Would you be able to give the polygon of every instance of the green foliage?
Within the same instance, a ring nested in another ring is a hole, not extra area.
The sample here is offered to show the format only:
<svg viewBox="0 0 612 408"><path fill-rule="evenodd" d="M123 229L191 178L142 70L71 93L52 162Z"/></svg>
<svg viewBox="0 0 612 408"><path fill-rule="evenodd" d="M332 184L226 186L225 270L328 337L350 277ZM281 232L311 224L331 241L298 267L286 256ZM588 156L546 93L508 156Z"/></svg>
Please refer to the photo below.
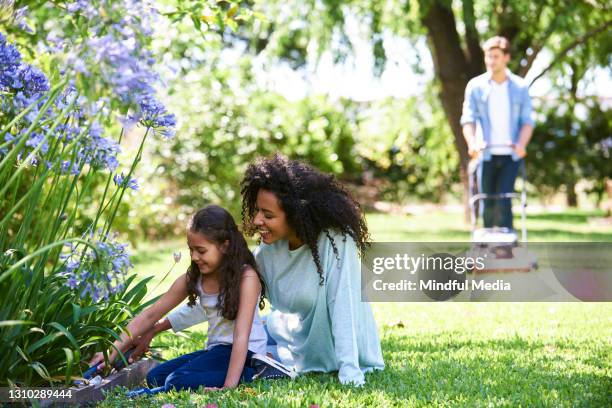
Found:
<svg viewBox="0 0 612 408"><path fill-rule="evenodd" d="M576 105L567 102L557 103L553 106L543 106L545 119L537 124L529 149L528 164L528 180L542 190L557 191L563 186L573 188L575 183L580 180L592 181L592 190L601 198L605 190L605 179L612 174L612 112L601 108L597 100L590 99ZM580 115L573 113L578 111Z"/></svg>
<svg viewBox="0 0 612 408"><path fill-rule="evenodd" d="M119 323L130 319L147 305L141 301L146 293L145 280L136 285L136 275L131 275L126 281L126 290L111 296L106 302L92 303L90 298L81 296L66 285L64 279L56 275L43 276L39 271L29 267L22 267L7 283L2 285L2 290L19 296L8 296L0 305L0 346L5 350L0 360L0 383L4 386L11 384L44 385L55 383L70 385L73 378L79 378L88 367L87 360L96 351L110 348L121 328Z"/></svg>
<svg viewBox="0 0 612 408"><path fill-rule="evenodd" d="M83 153L82 147L89 136L86 127L77 136L70 140L57 130L59 122L74 123L68 114L75 107L69 102L64 109L45 120L38 116L24 133L16 133L17 142L3 155L0 165L2 216L0 224L0 290L5 294L0 301L0 346L5 350L0 359L0 384L15 383L32 385L56 382L70 383L71 377L79 376L85 358L95 345L99 347L106 344L108 337L129 314L140 307L139 302L146 291L143 286L137 290L138 298L122 289L112 291L112 295L104 302L99 302L93 292L102 275L106 277L112 270L122 274L127 271L122 267L111 267L112 258L104 258L99 250L112 223L112 212L127 186L119 186L111 197L103 196L104 207L98 209L95 220L88 225L89 230L93 231L105 221L107 230L96 233L95 241L93 232L84 239L73 238L76 234L74 228L83 196L88 194L91 180L104 169L92 163L79 162L77 174L61 171L63 163L70 163ZM72 255L81 254L82 260L89 246L96 252L96 264L79 265L83 282L67 283L66 261L61 258L61 247L72 242ZM46 152L42 143L30 152L23 149L24 144L33 139L33 132L39 132L51 144ZM18 126L13 118L1 117L2 134ZM58 97L62 84L52 90L46 105L40 109L44 113ZM124 289L134 278L125 283L121 275L112 284L119 285ZM100 217L106 208L111 213ZM112 173L104 176L110 182ZM84 276L85 272L92 277L87 280Z"/></svg>
<svg viewBox="0 0 612 408"><path fill-rule="evenodd" d="M371 168L374 176L388 181L383 191L383 196L391 201L402 202L417 198L429 200L440 201L451 191L451 187L459 181L457 171L458 157L454 148L452 135L434 98L427 95L424 99L415 97L407 100L389 99L375 103L363 113L366 117L360 123L358 151ZM422 107L431 106L430 110Z"/></svg>
<svg viewBox="0 0 612 408"><path fill-rule="evenodd" d="M137 182L131 177L141 158L147 136L157 134L168 135L175 120L156 99L153 90L154 75L149 62L141 63L148 43L133 29L146 20L147 14L143 9L136 18L131 10L121 9L121 2L105 2L71 4L69 11L64 3L29 3L31 14L22 22L2 18L1 24L10 24L11 41L0 33L0 91L2 95L0 117L0 290L4 295L0 300L0 385L14 384L30 386L57 383L71 385L73 378L80 377L93 350L107 350L121 328L121 324L147 305L144 301L147 280L135 281L136 275L127 276L131 266L125 244L119 244L110 232L127 189L137 189ZM137 152L124 162L127 171L120 172L117 156L124 133L113 120L127 111L129 121L144 126L144 134L135 130ZM12 39L33 49L36 42L55 28L66 27L65 49L47 49L32 63ZM125 18L123 26L109 28L105 24L120 17ZM37 29L28 35L22 25L32 24ZM64 66L71 58L82 65ZM97 187L100 191L94 202L91 195ZM100 58L94 63L88 59L93 54ZM117 58L131 68L118 66ZM51 24L39 19L52 18Z"/></svg>
<svg viewBox="0 0 612 408"><path fill-rule="evenodd" d="M383 199L401 201L417 199L440 201L447 194L459 194L459 155L446 117L433 92L439 86L433 85L419 100L368 102L335 101L323 95L310 95L302 101L288 101L264 85L258 72L280 64L296 69L303 69L310 58L317 58L330 49L336 62L344 61L354 50L346 30L347 19L356 20L370 40L375 58L374 70L380 74L387 59L383 35L392 34L409 39L415 46L422 44L427 32L420 19L436 2L355 0L313 2L242 2L236 14L229 16L236 2L161 1L159 10L172 21L161 21L154 45L163 58L168 84L168 100L179 115L180 128L176 144L157 146L138 172L146 181L142 199L123 204L118 213L117 225L137 243L137 236L160 237L181 232L186 216L206 202L216 202L228 207L237 215L239 206L238 184L246 164L255 157L279 150L292 157L306 160L320 168L352 181L361 182L365 170L383 180ZM601 4L511 2L500 5L484 1L451 3L463 47L469 48L461 23L478 28L478 39L502 32L513 38L512 70L521 71L536 51L558 52L583 33L605 20L605 13L595 15ZM570 61L585 61L581 74L605 60L606 45L587 44L574 49L566 58ZM574 175L602 184L596 173L573 167ZM567 78L566 65L559 63L547 75ZM465 73L466 77L484 71L480 55L475 55L477 71ZM548 180L541 191L552 192L562 184ZM540 172L532 178L534 182L548 176L555 178L555 172ZM539 149L536 134L529 158ZM416 73L423 70L417 59L413 67ZM236 25L222 23L229 18L236 20ZM563 93L563 80L554 86ZM579 167L588 162L573 158Z"/></svg>
<svg viewBox="0 0 612 408"><path fill-rule="evenodd" d="M180 0L176 1L160 1L166 10L162 13L173 23L177 23L185 19L191 20L195 29L201 32L212 30L223 32L226 27L234 31L237 30L240 24L252 23L257 18L262 18L263 16L255 14L249 7L245 6L245 2L228 0L208 0L204 1L196 0Z"/></svg>
<svg viewBox="0 0 612 408"><path fill-rule="evenodd" d="M238 82L229 70L215 69L211 75L203 75L195 82L175 84L172 106L177 112L181 112L181 123L185 125L178 131L175 144L159 146L159 172L171 181L178 196L177 204L189 213L209 202L218 203L232 210L238 216L240 205L240 181L247 164L256 157L279 151L293 158L303 159L324 171L342 175L353 176L357 171L358 162L355 153L353 136L356 123L350 118L350 111L357 109L347 101L337 106L322 98L314 97L294 102L288 101L280 95L256 89L249 93L248 83ZM186 98L187 93L193 97Z"/></svg>

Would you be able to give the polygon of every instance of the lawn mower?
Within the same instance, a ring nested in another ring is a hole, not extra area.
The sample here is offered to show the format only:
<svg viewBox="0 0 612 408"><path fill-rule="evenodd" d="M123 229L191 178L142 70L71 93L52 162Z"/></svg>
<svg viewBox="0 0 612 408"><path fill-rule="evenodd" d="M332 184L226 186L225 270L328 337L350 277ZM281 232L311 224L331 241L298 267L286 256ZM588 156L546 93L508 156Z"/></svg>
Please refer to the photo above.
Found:
<svg viewBox="0 0 612 408"><path fill-rule="evenodd" d="M524 161L520 163L519 171L522 181L521 193L512 192L506 193L488 194L478 191L477 172L481 162L478 158L471 161L468 167L469 187L470 196L469 201L471 220L471 235L472 247L468 254L473 257L481 257L485 259L485 268L472 271L476 273L507 272L528 272L537 269L537 257L527 250L526 210L527 204L526 181L526 170ZM478 226L478 212L481 202L488 200L516 199L520 198L521 218L521 236L519 241L518 233L514 229L498 227L488 228ZM507 147L512 145L487 145L481 151L485 152L496 147Z"/></svg>

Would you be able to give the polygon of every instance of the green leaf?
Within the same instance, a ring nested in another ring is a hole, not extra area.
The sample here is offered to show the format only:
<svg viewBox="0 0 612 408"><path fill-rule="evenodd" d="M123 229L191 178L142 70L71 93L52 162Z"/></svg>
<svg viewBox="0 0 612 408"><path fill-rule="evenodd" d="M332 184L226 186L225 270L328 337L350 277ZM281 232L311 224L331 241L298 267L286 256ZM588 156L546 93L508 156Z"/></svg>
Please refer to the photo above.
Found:
<svg viewBox="0 0 612 408"><path fill-rule="evenodd" d="M238 10L239 9L238 4L234 4L227 12L227 17L231 19L232 18L235 16Z"/></svg>
<svg viewBox="0 0 612 408"><path fill-rule="evenodd" d="M43 334L44 336L46 333L42 328L38 327L33 327L35 328L30 328L30 332L38 332Z"/></svg>
<svg viewBox="0 0 612 408"><path fill-rule="evenodd" d="M231 28L233 32L237 31L238 27L238 26L237 22L232 19L226 19L225 22L225 24Z"/></svg>
<svg viewBox="0 0 612 408"><path fill-rule="evenodd" d="M153 276L148 276L140 281L123 296L122 298L125 302L129 304L132 299L133 298L137 295L146 294L146 285L152 278L153 280Z"/></svg>
<svg viewBox="0 0 612 408"><path fill-rule="evenodd" d="M139 307L139 310L142 310L153 304L158 300L164 295L158 295L153 298L149 300L143 304Z"/></svg>
<svg viewBox="0 0 612 408"><path fill-rule="evenodd" d="M192 14L191 19L195 27L198 31L201 30L201 22L199 18L195 16L193 16Z"/></svg>
<svg viewBox="0 0 612 408"><path fill-rule="evenodd" d="M8 326L25 325L32 325L36 323L31 321L17 320L3 320L5 321L0 321L0 327Z"/></svg>
<svg viewBox="0 0 612 408"><path fill-rule="evenodd" d="M81 314L81 309L79 305L72 303L73 313L73 324L77 324L79 320Z"/></svg>
<svg viewBox="0 0 612 408"><path fill-rule="evenodd" d="M75 360L74 358L74 354L72 350L68 348L63 348L64 352L66 356L66 360L67 362L65 374L67 382L71 377L73 364Z"/></svg>
<svg viewBox="0 0 612 408"><path fill-rule="evenodd" d="M80 312L80 316L83 317L88 315L92 313L93 312L98 311L101 309L96 305L92 305L94 306L89 306L81 309Z"/></svg>
<svg viewBox="0 0 612 408"><path fill-rule="evenodd" d="M44 379L51 382L51 378L47 369L44 365L39 362L34 362L28 365L28 366L32 368Z"/></svg>
<svg viewBox="0 0 612 408"><path fill-rule="evenodd" d="M24 361L29 362L30 362L30 360L19 346L15 346L15 349L19 355L23 358Z"/></svg>
<svg viewBox="0 0 612 408"><path fill-rule="evenodd" d="M62 333L55 332L50 334L49 334L34 343L27 348L27 353L32 353L42 346L47 344L53 341L62 335Z"/></svg>
<svg viewBox="0 0 612 408"><path fill-rule="evenodd" d="M53 323L48 324L58 330L67 337L74 346L74 347L78 349L79 347L78 343L72 334L62 325L56 322L51 322Z"/></svg>

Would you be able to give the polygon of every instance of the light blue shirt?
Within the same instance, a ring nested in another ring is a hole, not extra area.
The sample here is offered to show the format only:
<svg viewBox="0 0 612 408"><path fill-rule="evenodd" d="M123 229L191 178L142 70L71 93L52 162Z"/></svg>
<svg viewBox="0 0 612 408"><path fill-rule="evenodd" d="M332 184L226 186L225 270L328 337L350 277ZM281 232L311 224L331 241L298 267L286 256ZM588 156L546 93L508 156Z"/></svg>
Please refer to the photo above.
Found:
<svg viewBox="0 0 612 408"><path fill-rule="evenodd" d="M334 254L332 244L324 232L318 239L319 255L325 278L323 286L319 284L320 278L310 249L306 244L295 250L289 250L287 240L281 240L269 245L262 243L255 251L256 259L266 285L267 295L271 303L271 312L267 318L267 327L271 337L277 342L277 353L282 363L302 373L312 371L329 372L338 370L338 377L341 383L365 384L365 372L384 368L380 342L370 304L361 300L361 281L360 264L356 244L350 236L344 237L340 234L330 232L339 255Z"/></svg>
<svg viewBox="0 0 612 408"><path fill-rule="evenodd" d="M462 126L469 123L475 124L477 129L477 134L481 135L485 144L491 144L491 119L489 113L488 100L491 89L490 81L491 79L491 73L487 72L470 80L466 87L461 119L460 121ZM506 72L508 80L508 93L510 101L510 125L511 139L513 144L518 143L520 131L523 126L528 124L533 126L534 122L532 116L532 104L528 84L520 77L507 70ZM489 151L485 150L483 157L484 160L490 160L491 155ZM514 151L512 154L515 161L520 159Z"/></svg>

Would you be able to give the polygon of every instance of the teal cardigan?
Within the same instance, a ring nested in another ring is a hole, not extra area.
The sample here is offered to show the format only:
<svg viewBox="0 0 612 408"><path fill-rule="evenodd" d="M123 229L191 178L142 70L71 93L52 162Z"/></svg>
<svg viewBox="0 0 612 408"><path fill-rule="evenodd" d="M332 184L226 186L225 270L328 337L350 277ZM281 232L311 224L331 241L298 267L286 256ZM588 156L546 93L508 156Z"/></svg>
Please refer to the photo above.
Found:
<svg viewBox="0 0 612 408"><path fill-rule="evenodd" d="M282 362L302 373L312 371L327 372L338 371L339 382L362 386L365 381L364 373L384 367L379 337L370 304L361 300L361 283L360 262L356 245L353 238L329 231L339 254L334 253L332 245L325 233L321 234L318 240L319 255L325 278L324 285L319 285L320 280L310 248L306 244L294 250L289 250L287 240L281 240L269 245L262 243L255 252L257 262L266 284L267 296L271 303L271 312L267 318L267 327L270 335L277 343L277 352Z"/></svg>

